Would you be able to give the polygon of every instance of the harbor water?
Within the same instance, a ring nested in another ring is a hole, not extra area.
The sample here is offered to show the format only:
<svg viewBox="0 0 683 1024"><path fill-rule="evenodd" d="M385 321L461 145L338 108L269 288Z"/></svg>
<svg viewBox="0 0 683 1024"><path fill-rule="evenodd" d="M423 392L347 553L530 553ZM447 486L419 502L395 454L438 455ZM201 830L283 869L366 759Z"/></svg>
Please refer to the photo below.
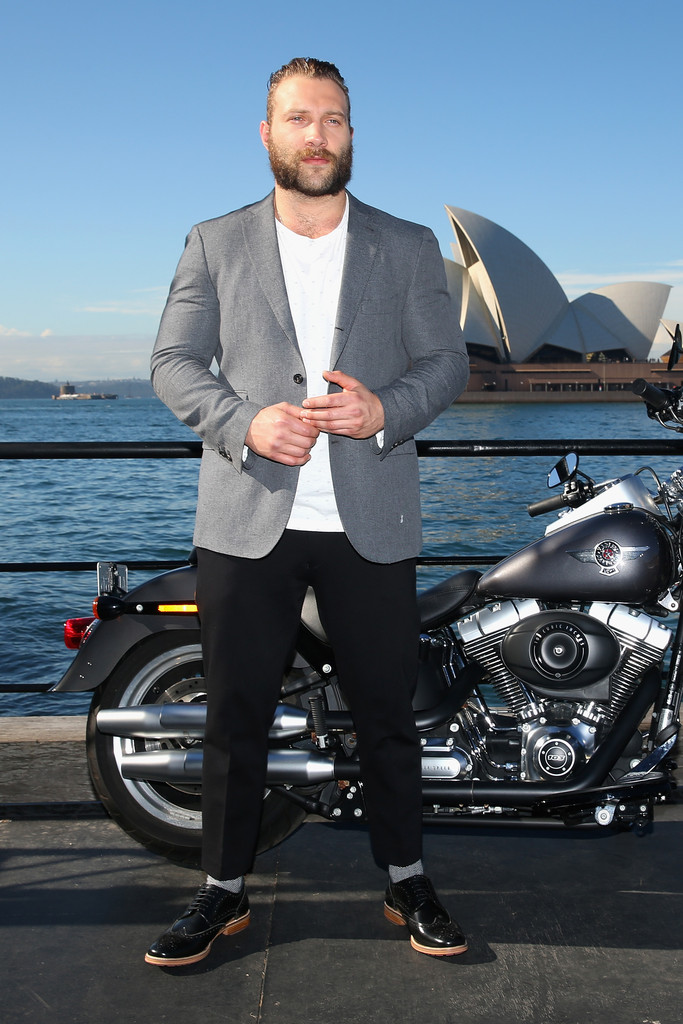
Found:
<svg viewBox="0 0 683 1024"><path fill-rule="evenodd" d="M13 562L183 559L191 549L199 459L111 460L0 460L0 500L3 511L0 562ZM545 482L552 458L424 458L421 464L425 556L500 557L541 535L547 520L529 518L525 505L548 495ZM97 589L94 572L0 573L0 682L14 686L57 682L73 657L63 644L62 625L67 616L88 614ZM635 403L597 403L586 404L552 403L531 406L511 404L454 405L420 436L427 439L485 440L516 439L662 438L662 428L647 417L644 407ZM0 400L0 441L167 441L197 439L156 398L107 401ZM86 712L90 694L0 693L0 715L66 715ZM613 477L648 463L663 477L677 467L677 458L591 458L582 459L582 470L598 479ZM455 569L421 568L418 581L421 588L442 579ZM136 586L153 573L134 572L129 585Z"/></svg>

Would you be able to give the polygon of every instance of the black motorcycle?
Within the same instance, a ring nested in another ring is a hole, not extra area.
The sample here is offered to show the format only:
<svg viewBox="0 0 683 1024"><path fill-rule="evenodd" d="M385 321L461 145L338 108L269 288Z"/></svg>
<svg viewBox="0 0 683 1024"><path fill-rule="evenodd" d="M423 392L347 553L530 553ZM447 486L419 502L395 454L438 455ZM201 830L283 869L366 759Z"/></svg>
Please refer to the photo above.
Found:
<svg viewBox="0 0 683 1024"><path fill-rule="evenodd" d="M421 594L420 672L413 708L421 737L424 817L430 823L485 821L590 824L646 831L655 805L675 788L670 753L677 739L683 676L683 627L678 616L682 582L683 468L662 483L650 468L597 483L579 470L577 456L569 454L550 473L548 483L560 492L529 507L530 515L560 511L543 536L484 572L463 570ZM174 859L193 859L201 843L201 769L206 697L194 590L196 568L191 562L128 591L125 565L100 562L95 617L67 621L65 637L79 652L56 688L61 691L94 690L87 730L89 768L96 793L113 818L138 841ZM335 821L364 821L365 809L354 725L312 593L305 599L295 656L283 679L281 697L271 730L259 850L268 849L289 835L311 813ZM665 426L683 432L683 387L664 391L638 380L633 389L645 399L649 414Z"/></svg>

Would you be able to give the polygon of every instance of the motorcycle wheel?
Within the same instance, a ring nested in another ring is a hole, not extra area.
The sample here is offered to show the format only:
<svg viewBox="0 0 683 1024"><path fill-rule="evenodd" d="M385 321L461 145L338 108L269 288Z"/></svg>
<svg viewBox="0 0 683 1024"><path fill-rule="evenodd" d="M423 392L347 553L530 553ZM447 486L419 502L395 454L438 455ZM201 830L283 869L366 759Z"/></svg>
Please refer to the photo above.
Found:
<svg viewBox="0 0 683 1024"><path fill-rule="evenodd" d="M201 740L184 740L176 738L130 739L103 734L97 729L96 718L99 710L143 704L173 702L205 702L206 698L198 630L160 633L133 650L94 693L88 717L86 739L89 772L94 789L110 816L134 839L149 849L177 863L195 866L199 863L201 843L201 785L180 785L124 778L121 773L121 756L134 751L161 749L182 749L201 744ZM265 790L257 853L261 853L282 841L300 826L306 815L305 811L276 792Z"/></svg>

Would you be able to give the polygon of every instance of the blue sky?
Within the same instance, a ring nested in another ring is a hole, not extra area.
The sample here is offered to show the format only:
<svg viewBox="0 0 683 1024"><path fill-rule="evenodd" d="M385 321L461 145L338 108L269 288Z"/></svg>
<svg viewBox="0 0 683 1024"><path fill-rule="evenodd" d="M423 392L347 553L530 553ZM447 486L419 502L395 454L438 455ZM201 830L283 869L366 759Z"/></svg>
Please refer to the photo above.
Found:
<svg viewBox="0 0 683 1024"><path fill-rule="evenodd" d="M168 286L190 225L259 199L271 189L267 158L258 136L268 74L294 55L316 56L337 62L351 89L356 159L351 190L364 201L433 227L446 257L453 239L443 204L460 206L497 222L529 245L558 277L570 297L615 281L654 280L674 285L664 317L683 320L683 254L681 50L683 7L679 0L428 0L415 5L353 0L332 6L300 0L289 5L268 0L249 6L214 0L27 0L6 2L0 8L4 96L0 120L3 183L0 198L0 375L44 379L147 376L149 354Z"/></svg>

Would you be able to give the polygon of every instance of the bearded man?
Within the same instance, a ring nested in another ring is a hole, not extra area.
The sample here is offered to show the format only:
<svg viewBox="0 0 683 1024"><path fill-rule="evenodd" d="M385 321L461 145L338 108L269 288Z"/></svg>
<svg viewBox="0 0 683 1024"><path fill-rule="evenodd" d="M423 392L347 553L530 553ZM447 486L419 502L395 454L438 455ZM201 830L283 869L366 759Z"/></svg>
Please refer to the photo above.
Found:
<svg viewBox="0 0 683 1024"><path fill-rule="evenodd" d="M453 955L468 948L463 933L439 902L421 864L422 803L419 741L411 706L417 671L419 625L415 586L415 560L422 547L418 467L414 437L461 393L469 376L466 351L447 291L443 264L433 232L361 204L346 191L353 163L348 89L336 66L325 61L297 57L270 76L266 119L259 128L275 180L274 191L260 202L193 228L173 281L152 357L152 380L159 397L204 440L194 540L198 553L197 595L208 698L202 787L204 883L182 916L148 949L146 962L166 966L191 964L207 956L217 935L237 932L250 921L245 881L255 854L266 775L268 736L307 587L314 589L322 621L334 649L340 681L354 717L373 855L390 872L384 912L392 922L407 925L413 947L426 954Z"/></svg>

